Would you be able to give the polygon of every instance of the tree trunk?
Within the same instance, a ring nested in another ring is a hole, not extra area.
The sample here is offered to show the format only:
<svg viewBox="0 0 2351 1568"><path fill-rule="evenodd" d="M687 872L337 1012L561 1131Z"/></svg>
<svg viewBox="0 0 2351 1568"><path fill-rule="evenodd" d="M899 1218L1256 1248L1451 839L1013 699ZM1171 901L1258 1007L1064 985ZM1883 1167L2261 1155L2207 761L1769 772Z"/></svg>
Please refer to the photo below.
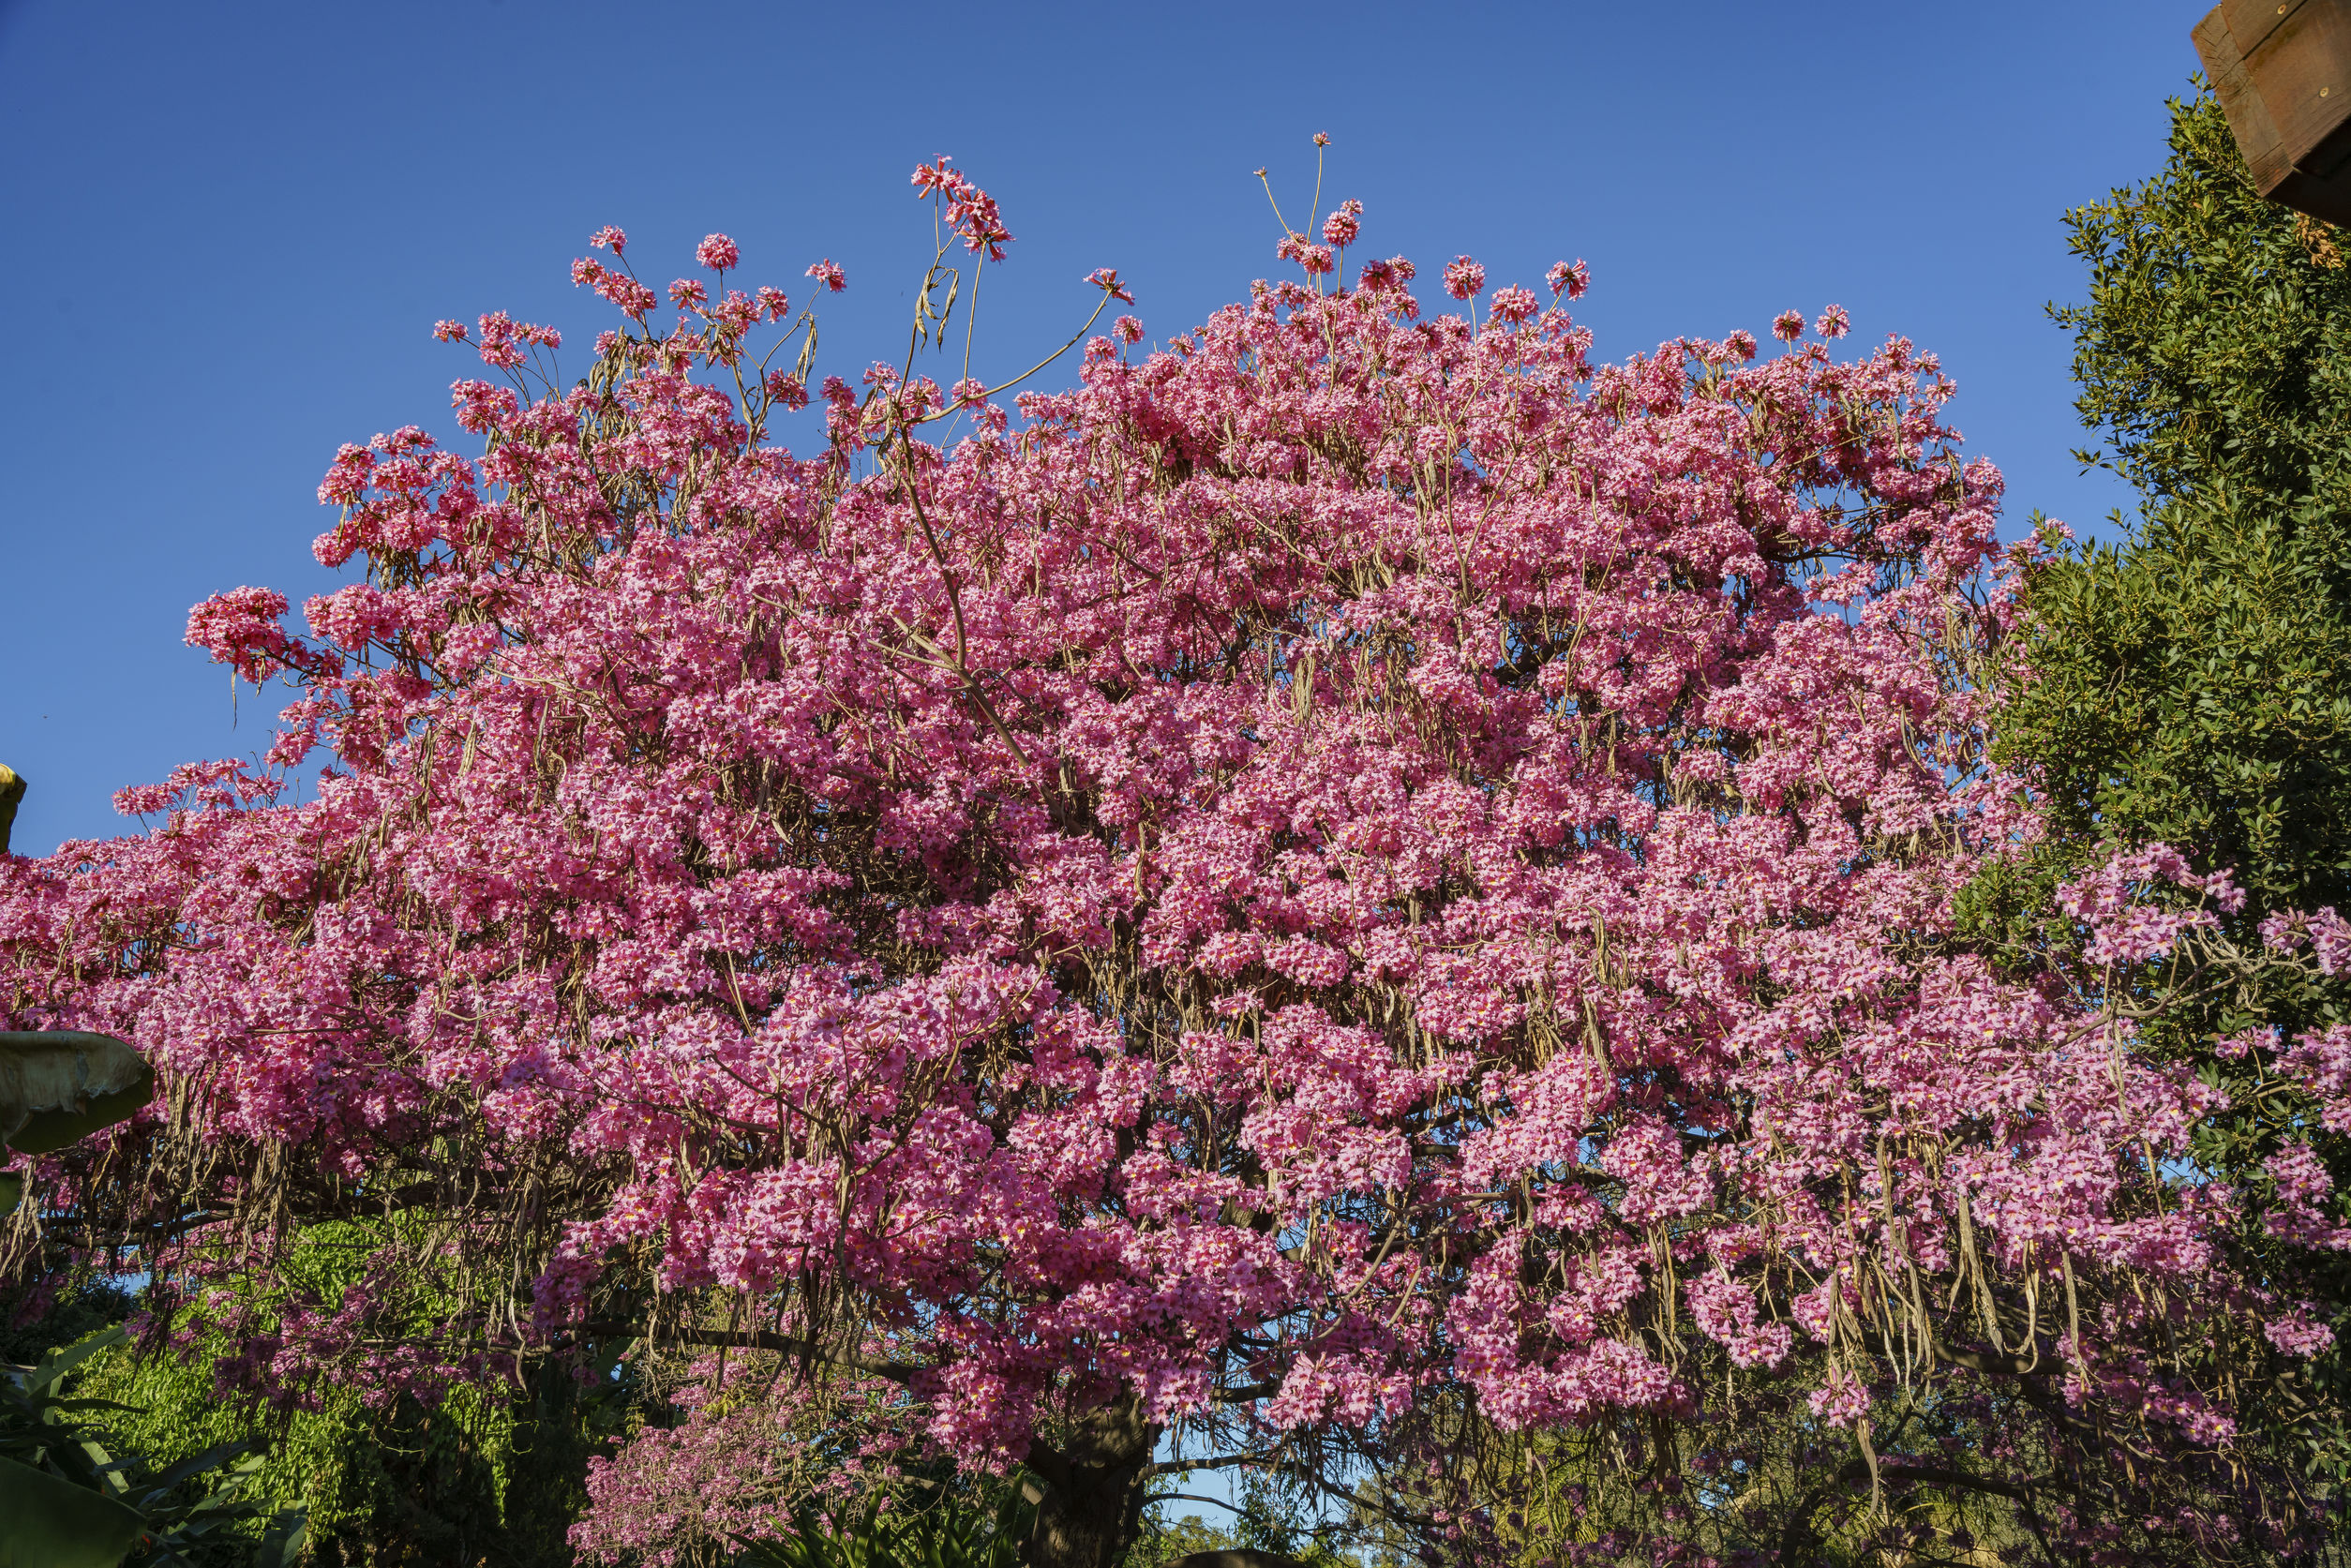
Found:
<svg viewBox="0 0 2351 1568"><path fill-rule="evenodd" d="M1138 1529L1146 1486L1145 1467L1150 1463L1160 1431L1143 1417L1138 1400L1130 1394L1084 1415L1056 1454L1032 1453L1031 1467L1047 1484L1025 1558L1032 1568L1115 1568Z"/></svg>

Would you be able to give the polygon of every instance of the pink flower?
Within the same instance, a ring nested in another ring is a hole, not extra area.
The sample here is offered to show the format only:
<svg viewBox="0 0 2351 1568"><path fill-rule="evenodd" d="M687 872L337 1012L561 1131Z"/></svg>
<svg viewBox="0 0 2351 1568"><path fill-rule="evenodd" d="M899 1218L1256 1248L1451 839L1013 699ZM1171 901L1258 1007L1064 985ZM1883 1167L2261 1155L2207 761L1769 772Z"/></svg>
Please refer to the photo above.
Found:
<svg viewBox="0 0 2351 1568"><path fill-rule="evenodd" d="M512 368L525 363L527 356L520 345L533 340L518 324L502 311L487 313L477 318L479 355L484 363L497 368Z"/></svg>
<svg viewBox="0 0 2351 1568"><path fill-rule="evenodd" d="M1447 294L1458 300L1468 300L1483 290L1486 276L1483 267L1468 256L1460 256L1444 270L1444 282Z"/></svg>
<svg viewBox="0 0 2351 1568"><path fill-rule="evenodd" d="M2265 1337L2283 1353L2302 1358L2314 1357L2332 1348L2336 1338L2330 1328L2314 1321L2303 1310L2295 1310L2263 1324Z"/></svg>
<svg viewBox="0 0 2351 1568"><path fill-rule="evenodd" d="M935 165L918 164L911 178L918 197L936 197L941 201L945 218L971 252L984 252L991 261L1004 260L1003 246L1014 239L1004 227L996 201L960 171L951 167L951 158L944 154Z"/></svg>
<svg viewBox="0 0 2351 1568"><path fill-rule="evenodd" d="M2234 1035L2216 1038L2213 1045L2215 1054L2224 1059L2239 1059L2253 1050L2276 1051L2279 1043L2279 1032L2275 1026L2265 1025L2238 1032Z"/></svg>
<svg viewBox="0 0 2351 1568"><path fill-rule="evenodd" d="M846 288L846 276L842 268L828 258L812 264L806 271L806 276L817 279L824 287L832 291L843 291Z"/></svg>
<svg viewBox="0 0 2351 1568"><path fill-rule="evenodd" d="M2322 1029L2299 1033L2290 1048L2279 1053L2274 1030L2268 1041L2255 1041L2277 1053L2275 1066L2279 1076L2299 1086L2317 1102L2321 1126L2333 1132L2351 1132L2351 1025L2334 1024Z"/></svg>
<svg viewBox="0 0 2351 1568"><path fill-rule="evenodd" d="M433 336L437 341L451 342L466 341L468 331L463 322L453 320L444 319L435 322Z"/></svg>
<svg viewBox="0 0 2351 1568"><path fill-rule="evenodd" d="M966 187L946 209L950 223L964 240L967 251L984 254L989 261L1000 261L1005 259L1004 246L1015 239L1004 225L996 199L975 187Z"/></svg>
<svg viewBox="0 0 2351 1568"><path fill-rule="evenodd" d="M347 505L356 502L364 496L368 485L368 476L376 462L376 455L368 446L346 442L340 447L337 458L319 487L318 498L322 504ZM463 329L460 325L457 336L462 336Z"/></svg>
<svg viewBox="0 0 2351 1568"><path fill-rule="evenodd" d="M2270 1234L2312 1247L2351 1251L2351 1228L2336 1224L2329 1211L2334 1188L2331 1176L2308 1144L2295 1142L2265 1159L2264 1168L2274 1185L2275 1202L2265 1226Z"/></svg>
<svg viewBox="0 0 2351 1568"><path fill-rule="evenodd" d="M617 257L626 248L626 235L619 227L607 225L591 235L589 244L595 248L609 248Z"/></svg>
<svg viewBox="0 0 2351 1568"><path fill-rule="evenodd" d="M1832 340L1843 337L1849 330L1849 316L1842 306L1830 305L1815 324L1815 330L1821 338Z"/></svg>
<svg viewBox="0 0 2351 1568"><path fill-rule="evenodd" d="M1804 334L1804 321L1800 312L1791 309L1783 312L1774 318L1773 325L1774 336L1783 341L1792 343Z"/></svg>
<svg viewBox="0 0 2351 1568"><path fill-rule="evenodd" d="M1326 245L1341 249L1354 243L1359 232L1362 203L1350 198L1326 217L1322 228L1322 237Z"/></svg>
<svg viewBox="0 0 2351 1568"><path fill-rule="evenodd" d="M756 302L739 291L729 289L711 313L711 319L724 336L740 339L759 318L759 310Z"/></svg>
<svg viewBox="0 0 2351 1568"><path fill-rule="evenodd" d="M2111 856L2104 865L2057 889L2057 906L2088 927L2090 934L2084 954L2093 962L2142 963L2172 952L2184 933L2217 927L2219 918L2207 907L2169 908L2150 901L2148 895L2163 880L2207 893L2224 911L2241 907L2244 896L2224 872L2202 876L2192 873L2183 858L2169 846L2158 844Z"/></svg>
<svg viewBox="0 0 2351 1568"><path fill-rule="evenodd" d="M1809 1407L1816 1416L1831 1426L1849 1427L1868 1412L1871 1403L1866 1388L1842 1366L1832 1367L1824 1385L1812 1391L1807 1397Z"/></svg>
<svg viewBox="0 0 2351 1568"><path fill-rule="evenodd" d="M706 236L696 247L696 256L698 264L714 271L724 272L736 266L740 261L740 251L735 242L723 233L712 233Z"/></svg>
<svg viewBox="0 0 2351 1568"><path fill-rule="evenodd" d="M1523 321L1533 316L1540 306L1537 298L1531 291L1520 286L1506 286L1495 291L1491 301L1492 314L1505 321L1515 323Z"/></svg>
<svg viewBox="0 0 2351 1568"><path fill-rule="evenodd" d="M2319 909L2309 918L2307 927L2321 974L2331 977L2351 971L2351 923L2339 917L2330 905Z"/></svg>
<svg viewBox="0 0 2351 1568"><path fill-rule="evenodd" d="M1137 318L1131 315L1121 315L1115 321L1114 335L1119 341L1131 345L1141 341L1145 334L1145 324Z"/></svg>
<svg viewBox="0 0 2351 1568"><path fill-rule="evenodd" d="M1121 283L1116 268L1099 268L1086 276L1085 281L1104 291L1113 300L1131 305L1135 302L1130 288Z"/></svg>
<svg viewBox="0 0 2351 1568"><path fill-rule="evenodd" d="M910 180L919 196L943 195L951 197L970 184L961 172L951 168L952 156L942 154L935 164L917 164Z"/></svg>
<svg viewBox="0 0 2351 1568"><path fill-rule="evenodd" d="M660 299L652 291L623 273L599 268L583 276L580 269L575 267L575 277L592 286L598 294L631 317L640 319L658 305Z"/></svg>
<svg viewBox="0 0 2351 1568"><path fill-rule="evenodd" d="M319 675L341 668L339 657L316 652L299 639L286 634L278 623L288 605L283 596L270 590L247 587L216 594L190 610L184 639L191 646L204 648L216 662L229 665L239 678L259 686L287 669Z"/></svg>
<svg viewBox="0 0 2351 1568"><path fill-rule="evenodd" d="M2257 929L2265 946L2272 951L2283 953L2295 950L2307 943L2307 917L2298 912L2281 910L2270 913L2260 921Z"/></svg>
<svg viewBox="0 0 2351 1568"><path fill-rule="evenodd" d="M764 381L765 391L771 400L795 411L806 407L809 401L809 395L801 378L780 370L769 373Z"/></svg>
<svg viewBox="0 0 2351 1568"><path fill-rule="evenodd" d="M1590 276L1587 262L1580 259L1571 264L1563 261L1554 263L1546 273L1546 281L1554 296L1563 295L1571 300L1580 299L1589 287Z"/></svg>

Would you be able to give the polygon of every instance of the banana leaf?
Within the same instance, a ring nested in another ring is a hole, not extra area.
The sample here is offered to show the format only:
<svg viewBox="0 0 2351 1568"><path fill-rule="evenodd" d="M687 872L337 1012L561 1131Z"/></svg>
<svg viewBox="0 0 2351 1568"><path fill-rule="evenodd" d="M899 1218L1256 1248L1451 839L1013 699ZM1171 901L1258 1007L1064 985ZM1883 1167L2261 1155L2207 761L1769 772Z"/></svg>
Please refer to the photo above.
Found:
<svg viewBox="0 0 2351 1568"><path fill-rule="evenodd" d="M110 1036L79 1031L0 1031L0 1140L20 1154L50 1153L127 1116L153 1099L153 1069L133 1047Z"/></svg>
<svg viewBox="0 0 2351 1568"><path fill-rule="evenodd" d="M141 1515L109 1497L7 1458L0 1456L0 1497L7 1498L7 1506L0 1509L0 1568L114 1568L148 1531Z"/></svg>

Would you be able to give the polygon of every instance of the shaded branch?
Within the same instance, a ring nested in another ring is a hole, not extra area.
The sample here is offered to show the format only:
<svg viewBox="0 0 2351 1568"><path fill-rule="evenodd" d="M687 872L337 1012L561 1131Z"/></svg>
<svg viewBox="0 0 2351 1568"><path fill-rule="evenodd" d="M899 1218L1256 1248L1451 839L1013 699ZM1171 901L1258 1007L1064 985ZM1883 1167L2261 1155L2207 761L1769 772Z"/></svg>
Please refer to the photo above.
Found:
<svg viewBox="0 0 2351 1568"><path fill-rule="evenodd" d="M1885 1481L1948 1486L2001 1496L2029 1505L2032 1496L2032 1484L2021 1485L1937 1467L1880 1461L1877 1472ZM1865 1461L1857 1459L1848 1462L1839 1472L1839 1480L1849 1486L1867 1479L1870 1471Z"/></svg>
<svg viewBox="0 0 2351 1568"><path fill-rule="evenodd" d="M688 1327L670 1330L657 1337L664 1341L720 1348L754 1349L774 1351L883 1378L903 1385L929 1368L831 1349L813 1341L762 1330L722 1330ZM640 1326L610 1321L594 1321L577 1326L579 1333L601 1338L657 1338L649 1330Z"/></svg>
<svg viewBox="0 0 2351 1568"><path fill-rule="evenodd" d="M1261 1455L1250 1453L1233 1453L1197 1460L1178 1460L1149 1463L1141 1468L1140 1474L1146 1479L1164 1474L1188 1472L1192 1471L1219 1469L1237 1465L1265 1465L1272 1463Z"/></svg>

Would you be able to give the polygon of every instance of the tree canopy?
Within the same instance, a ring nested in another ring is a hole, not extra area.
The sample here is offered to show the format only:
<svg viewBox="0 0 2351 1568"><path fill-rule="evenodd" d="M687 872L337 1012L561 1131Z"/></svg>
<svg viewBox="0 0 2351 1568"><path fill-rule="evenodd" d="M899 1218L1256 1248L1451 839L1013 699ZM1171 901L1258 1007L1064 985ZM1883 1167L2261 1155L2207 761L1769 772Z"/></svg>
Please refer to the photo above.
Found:
<svg viewBox="0 0 2351 1568"><path fill-rule="evenodd" d="M2175 102L2170 161L2155 178L2069 214L2074 250L2089 264L2089 300L2055 312L2075 336L2080 413L2101 440L2081 456L2126 477L2141 493L2145 515L2120 543L2056 560L2035 580L2029 659L2038 679L2015 694L1999 722L2003 747L2039 769L2054 838L2075 843L2158 840L2192 846L2201 861L2235 868L2259 909L2351 903L2351 276L2332 229L2259 199L2214 101Z"/></svg>
<svg viewBox="0 0 2351 1568"><path fill-rule="evenodd" d="M1954 899L2041 831L2025 783L1988 752L2031 547L1998 545L1999 470L1957 453L1938 362L1899 336L1841 358L1842 309L1600 365L1566 308L1586 277L1563 261L1545 298L1457 258L1428 317L1403 258L1351 264L1358 205L1279 243L1295 272L1149 351L1134 317L1085 342L1073 388L1020 394L922 372L1011 237L987 196L944 162L916 172L943 225L905 362L816 381L814 313L730 284L741 256L712 234L661 306L609 229L573 273L620 311L582 381L555 375L560 333L497 314L442 326L499 376L454 388L474 457L410 426L341 450L320 490L339 515L317 553L361 575L286 630L282 596L242 587L197 606L187 635L247 679L294 686L266 763L203 763L121 799L155 830L0 867L8 1026L104 1029L139 1045L162 1090L132 1131L46 1157L13 1229L140 1245L161 1334L184 1303L232 1338L222 1376L268 1398L327 1383L421 1400L625 1342L703 1350L682 1425L648 1430L591 1472L581 1548L625 1558L685 1492L712 1537L787 1534L811 1480L940 1460L1032 1478L1035 1563L1109 1568L1158 1478L1220 1466L1324 1492L1428 1561L1483 1561L1524 1531L1523 1506L1607 1476L1580 1550L1817 1553L1826 1539L1907 1550L1930 1498L1994 1507L2018 1539L2157 1562L2243 1560L2307 1537L2322 1509L2294 1467L2241 1434L2245 1388L2297 1385L2331 1337L2271 1271L2275 1249L2341 1247L2327 1174L2299 1142L2269 1149L2258 1196L2179 1178L2222 1094L2155 1048L2144 1020L2199 988L2316 987L2342 968L2351 933L2329 912L2233 925L2245 890L2159 844L2084 859L2006 968L1971 949ZM2342 1033L2259 1049L2305 1120L2344 1113ZM294 1265L324 1225L354 1248L330 1293ZM780 444L814 396L811 455ZM1131 299L1105 269L1095 318Z"/></svg>

